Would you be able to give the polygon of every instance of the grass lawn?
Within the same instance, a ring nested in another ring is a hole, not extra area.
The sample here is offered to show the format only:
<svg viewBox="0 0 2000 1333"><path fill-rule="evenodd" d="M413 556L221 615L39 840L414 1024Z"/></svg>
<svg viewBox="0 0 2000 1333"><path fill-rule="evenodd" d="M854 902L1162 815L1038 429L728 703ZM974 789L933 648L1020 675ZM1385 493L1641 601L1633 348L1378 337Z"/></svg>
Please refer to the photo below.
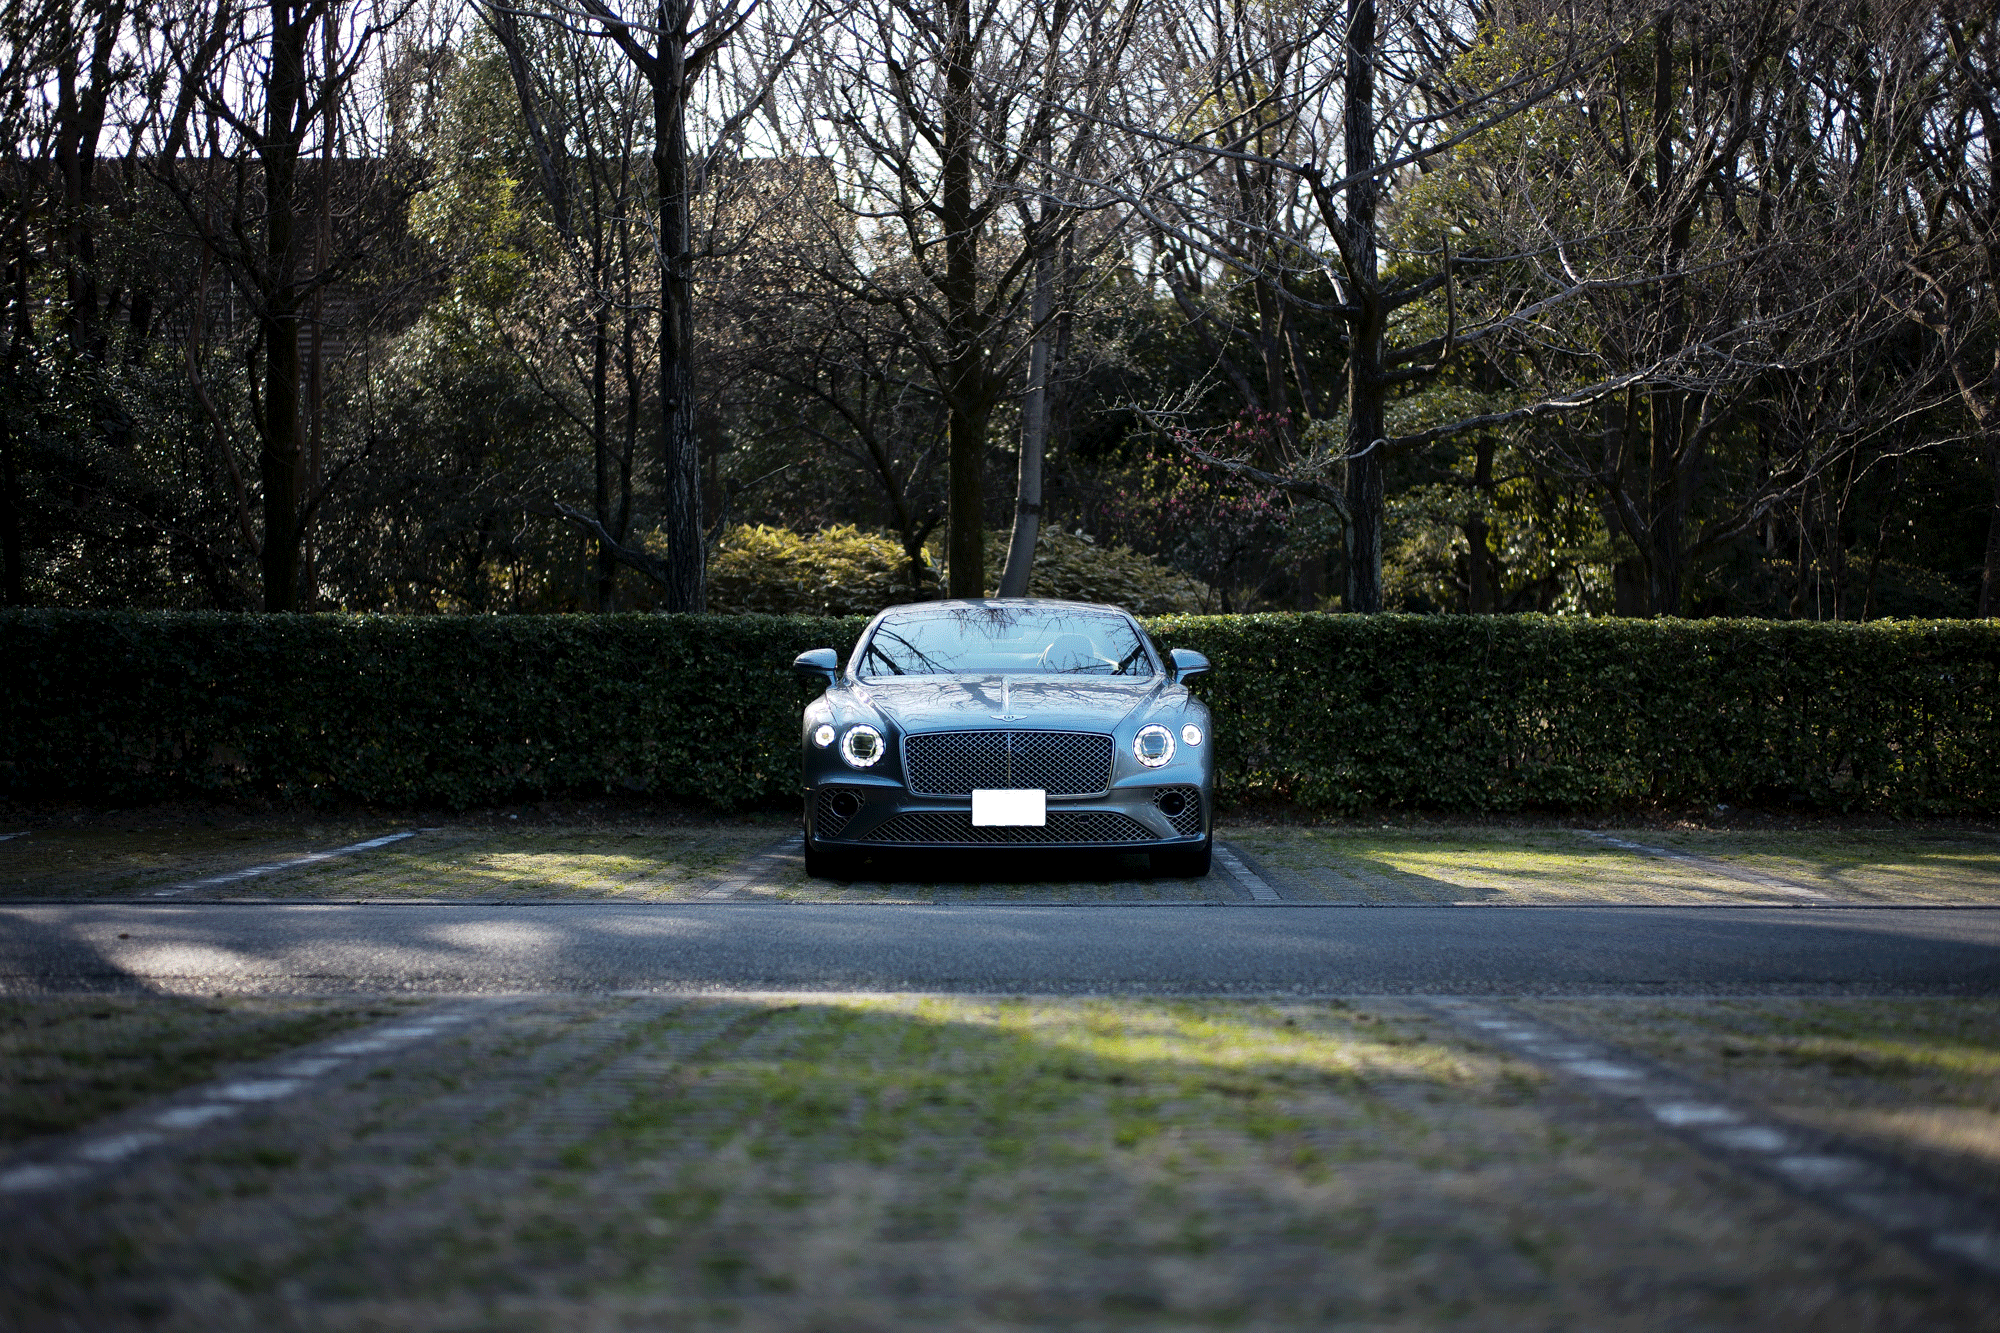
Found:
<svg viewBox="0 0 2000 1333"><path fill-rule="evenodd" d="M1652 857L1590 838L1583 831L1551 823L1545 826L1411 823L1392 825L1245 824L1221 829L1222 834L1257 858L1282 893L1298 900L1385 903L1583 904L1597 902L1690 905L1809 901L1730 874L1734 868L1788 880L1830 901L1858 903L2000 903L2000 837L1975 831L1890 828L1739 830L1604 829L1626 841L1700 858L1700 862Z"/></svg>
<svg viewBox="0 0 2000 1333"><path fill-rule="evenodd" d="M1849 1137L1927 1167L1944 1180L1976 1185L2000 1199L2000 1001L1983 999L1602 1000L1536 1001L1522 1005L1560 1024L1654 1054L1736 1095L1770 1106L1781 1115Z"/></svg>
<svg viewBox="0 0 2000 1333"><path fill-rule="evenodd" d="M136 995L0 999L0 1148L77 1128L126 1108L214 1078L233 1065L261 1060L400 1011L404 1003L252 998L193 999Z"/></svg>
<svg viewBox="0 0 2000 1333"><path fill-rule="evenodd" d="M390 1069L243 1128L205 1152L107 1187L31 1232L0 1238L0 1298L52 1326L225 1330L798 1330L1263 1329L1920 1330L2000 1327L1986 1295L1950 1283L1880 1236L1746 1178L1396 1003L843 997L542 1000Z"/></svg>
<svg viewBox="0 0 2000 1333"><path fill-rule="evenodd" d="M1281 896L1295 902L1398 904L1567 904L1742 905L1772 903L2000 904L2000 834L1979 827L1827 822L1783 828L1608 828L1612 837L1677 854L1669 859L1610 844L1557 821L1282 822L1238 817L1219 824L1218 837L1244 851ZM808 878L796 850L763 859L746 881L750 858L796 831L796 818L783 811L725 820L627 810L604 815L575 809L517 822L496 814L436 818L427 832L383 847L182 894L254 900L702 900L720 893L742 900L856 902L1230 902L1246 896L1220 872L1200 881L1155 878L1142 854L1010 858L1004 849L880 859L855 882ZM420 822L159 819L140 813L73 826L52 823L0 844L0 898L148 897L160 889L250 866L277 865Z"/></svg>

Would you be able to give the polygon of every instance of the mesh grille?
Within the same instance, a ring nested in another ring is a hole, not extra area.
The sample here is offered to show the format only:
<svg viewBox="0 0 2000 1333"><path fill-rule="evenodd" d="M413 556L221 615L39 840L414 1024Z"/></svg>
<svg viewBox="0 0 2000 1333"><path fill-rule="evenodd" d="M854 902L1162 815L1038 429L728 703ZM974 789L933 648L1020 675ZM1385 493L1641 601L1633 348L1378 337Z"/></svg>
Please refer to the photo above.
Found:
<svg viewBox="0 0 2000 1333"><path fill-rule="evenodd" d="M950 843L1048 845L1083 843L1136 843L1154 841L1154 835L1137 822L1116 812L1048 812L1046 826L972 826L970 811L908 812L890 819L868 834L866 841L903 844L941 844Z"/></svg>
<svg viewBox="0 0 2000 1333"><path fill-rule="evenodd" d="M818 790L815 809L814 830L820 837L836 837L854 815L841 815L834 807L834 796L844 791L853 795L865 806L865 796L860 792L850 788L823 787Z"/></svg>
<svg viewBox="0 0 2000 1333"><path fill-rule="evenodd" d="M1109 789L1114 745L1110 735L1095 733L993 730L932 733L908 736L903 741L905 774L911 792L933 796L967 796L976 788L1040 788L1052 796L1098 795Z"/></svg>
<svg viewBox="0 0 2000 1333"><path fill-rule="evenodd" d="M1177 786L1160 789L1154 796L1154 805L1159 806L1170 793L1178 793L1185 802L1179 813L1167 817L1174 828L1183 835L1190 836L1200 833L1202 828L1202 811L1199 788L1192 786Z"/></svg>

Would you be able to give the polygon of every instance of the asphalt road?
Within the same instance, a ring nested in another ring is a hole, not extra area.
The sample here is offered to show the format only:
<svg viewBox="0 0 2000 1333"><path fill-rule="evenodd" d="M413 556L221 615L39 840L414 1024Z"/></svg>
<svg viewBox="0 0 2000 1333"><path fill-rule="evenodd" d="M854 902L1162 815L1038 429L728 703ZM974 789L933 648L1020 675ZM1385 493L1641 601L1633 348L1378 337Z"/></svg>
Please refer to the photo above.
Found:
<svg viewBox="0 0 2000 1333"><path fill-rule="evenodd" d="M429 992L475 993L719 989L1168 994L2000 994L2000 909L1787 909L1156 906L866 906L597 904L552 906L91 904L0 907L0 993L127 988L264 993Z"/></svg>

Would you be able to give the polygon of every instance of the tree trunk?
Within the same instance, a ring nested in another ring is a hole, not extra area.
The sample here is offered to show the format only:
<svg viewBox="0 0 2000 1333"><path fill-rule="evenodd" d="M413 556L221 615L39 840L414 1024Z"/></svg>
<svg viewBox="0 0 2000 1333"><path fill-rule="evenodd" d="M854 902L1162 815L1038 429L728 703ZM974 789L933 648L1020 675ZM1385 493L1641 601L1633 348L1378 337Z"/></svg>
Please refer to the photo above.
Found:
<svg viewBox="0 0 2000 1333"><path fill-rule="evenodd" d="M264 516L262 548L263 609L269 612L293 611L298 605L302 445L300 319L297 285L300 256L297 252L297 170L302 130L295 117L306 96L305 50L316 15L310 5L294 12L289 0L272 0L272 43L267 88L266 141L260 149L266 189L265 276L261 334L265 352L265 400L260 455Z"/></svg>
<svg viewBox="0 0 2000 1333"><path fill-rule="evenodd" d="M658 59L651 76L656 134L655 162L659 195L661 306L658 334L661 451L667 494L663 525L668 544L669 583L665 599L668 612L705 611L705 541L692 365L693 345L692 275L685 121L687 0L664 0L659 11L661 35Z"/></svg>
<svg viewBox="0 0 2000 1333"><path fill-rule="evenodd" d="M986 392L982 321L978 309L978 242L972 207L974 111L971 94L974 38L969 0L949 0L949 28L941 167L941 212L946 260L942 292L948 324L945 396L948 403L948 525L949 595L957 599L985 596L983 475L990 408Z"/></svg>
<svg viewBox="0 0 2000 1333"><path fill-rule="evenodd" d="M1345 223L1350 234L1352 298L1362 309L1350 322L1350 353L1348 361L1347 496L1350 514L1346 529L1348 577L1347 610L1371 614L1382 609L1381 553L1385 458L1377 445L1383 438L1388 379L1382 362L1386 320L1379 283L1375 228L1379 187L1373 173L1376 163L1376 127L1374 61L1376 14L1374 0L1348 0L1344 140L1349 180Z"/></svg>
<svg viewBox="0 0 2000 1333"><path fill-rule="evenodd" d="M593 312L592 333L591 404L592 411L593 485L593 508L598 521L608 530L615 530L611 513L612 461L608 433L608 395L611 347L608 331L609 310L600 303ZM601 542L597 546L594 586L594 606L599 615L615 611L616 554L608 545Z"/></svg>
<svg viewBox="0 0 2000 1333"><path fill-rule="evenodd" d="M21 380L20 367L33 334L28 286L30 262L25 241L25 214L16 223L14 241L15 257L7 272L7 298L11 307L7 324L8 340L4 367L0 367L0 393L6 396L0 403L0 601L13 606L26 606L21 490L14 442L27 406L20 399Z"/></svg>
<svg viewBox="0 0 2000 1333"><path fill-rule="evenodd" d="M1978 614L1982 619L2000 616L2000 432L1989 432L1986 456L1992 487L1992 498Z"/></svg>
<svg viewBox="0 0 2000 1333"><path fill-rule="evenodd" d="M122 31L123 4L115 2L98 9L88 65L90 83L79 90L77 79L84 71L77 63L59 62L57 70L56 132L52 148L63 197L61 231L67 302L62 321L64 332L76 354L101 360L105 351L105 334L100 324L93 217L93 180L109 95L118 77L112 69ZM90 10L81 5L73 14L80 21ZM80 32L76 54L82 56Z"/></svg>
<svg viewBox="0 0 2000 1333"><path fill-rule="evenodd" d="M1498 579L1489 550L1490 528L1484 514L1494 492L1493 473L1494 443L1491 437L1483 435L1474 440L1475 454L1474 484L1481 508L1462 525L1468 544L1468 586L1467 609L1472 614L1487 614L1498 610Z"/></svg>
<svg viewBox="0 0 2000 1333"><path fill-rule="evenodd" d="M20 490L14 445L16 405L10 402L0 414L0 605L25 606Z"/></svg>
<svg viewBox="0 0 2000 1333"><path fill-rule="evenodd" d="M1054 333L1050 319L1053 306L1053 263L1045 248L1036 258L1035 284L1031 300L1030 318L1037 331L1031 346L1028 389L1023 406L1016 507L1010 545L998 590L1000 597L1027 597L1042 511L1042 471L1050 420L1051 345ZM1045 227L1050 217L1045 206L1042 220Z"/></svg>
<svg viewBox="0 0 2000 1333"><path fill-rule="evenodd" d="M1688 394L1678 390L1659 390L1650 395L1650 440L1647 517L1650 548L1647 562L1649 615L1680 615L1685 561L1684 532L1687 498L1680 484L1682 451L1688 447L1686 436Z"/></svg>

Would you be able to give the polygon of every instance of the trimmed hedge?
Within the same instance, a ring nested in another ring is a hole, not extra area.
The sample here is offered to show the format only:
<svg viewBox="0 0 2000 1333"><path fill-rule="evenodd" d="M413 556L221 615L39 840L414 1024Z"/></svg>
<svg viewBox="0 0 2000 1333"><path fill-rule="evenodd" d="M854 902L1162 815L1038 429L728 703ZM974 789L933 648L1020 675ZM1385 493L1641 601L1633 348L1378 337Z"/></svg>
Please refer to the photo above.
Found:
<svg viewBox="0 0 2000 1333"><path fill-rule="evenodd" d="M1214 706L1224 794L1332 811L1391 805L1463 811L1602 809L1643 800L1947 813L2000 811L2000 626L1978 622L1579 621L1540 617L1273 616L1160 618L1150 623L1162 645L1199 648L1217 667L1195 687ZM631 790L726 808L792 797L797 785L797 708L811 693L787 669L798 650L831 644L846 653L864 620L769 616L377 617L16 611L0 613L0 791L13 797L145 801L199 794L354 800L385 806L452 805Z"/></svg>
<svg viewBox="0 0 2000 1333"><path fill-rule="evenodd" d="M372 804L465 806L554 795L636 791L731 808L797 789L797 712L808 693L788 668L793 655L836 639L851 644L867 621L765 616L601 616L424 617L29 611L0 614L0 667L9 683L0 715L0 791L31 798L62 795L139 802L195 793L362 800Z"/></svg>
<svg viewBox="0 0 2000 1333"><path fill-rule="evenodd" d="M1281 798L1318 811L1397 805L1465 812L1599 809L1646 801L1958 813L2000 811L2000 623L1945 621L1839 624L1750 620L1586 620L1532 616L1276 616L1155 619L1150 626L1160 644L1198 648L1217 665L1197 686L1213 710L1231 796Z"/></svg>

